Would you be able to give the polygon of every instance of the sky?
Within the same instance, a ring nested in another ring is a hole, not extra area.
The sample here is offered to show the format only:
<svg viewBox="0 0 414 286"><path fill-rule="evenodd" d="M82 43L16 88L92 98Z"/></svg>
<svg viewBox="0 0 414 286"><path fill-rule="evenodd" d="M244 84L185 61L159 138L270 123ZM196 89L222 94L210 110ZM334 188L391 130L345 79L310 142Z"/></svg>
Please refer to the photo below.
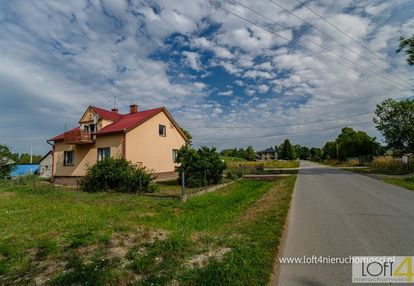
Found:
<svg viewBox="0 0 414 286"><path fill-rule="evenodd" d="M401 99L413 96L412 80L414 68L407 66L404 53L396 53L400 36L414 35L414 6L411 0L376 1L358 0L236 0L215 1L211 0L156 0L136 1L128 0L15 1L0 0L0 144L6 144L15 152L29 152L32 144L36 154L46 153L50 148L46 140L76 125L88 105L110 109L114 106L114 95L120 112L127 113L132 102L138 104L140 110L165 106L180 125L192 133L194 146L215 146L219 149L251 146L260 149L279 144L286 138L297 144L321 147L326 141L334 139L342 127L349 126L381 138L372 121L376 104L387 98Z"/></svg>

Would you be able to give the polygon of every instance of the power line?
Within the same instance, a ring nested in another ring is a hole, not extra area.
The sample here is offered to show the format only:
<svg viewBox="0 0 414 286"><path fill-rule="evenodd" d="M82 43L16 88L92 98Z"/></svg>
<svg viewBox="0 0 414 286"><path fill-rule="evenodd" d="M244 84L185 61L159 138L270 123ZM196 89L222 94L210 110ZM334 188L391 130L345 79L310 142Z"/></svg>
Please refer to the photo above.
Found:
<svg viewBox="0 0 414 286"><path fill-rule="evenodd" d="M323 131L337 129L342 127L343 129L344 125L343 124L326 128L312 129L304 131L291 132L289 133L273 135L257 136L253 137L254 139L269 138L275 138L280 137L291 136L309 133L310 132ZM252 135L248 137L237 137L227 138L229 137L223 138L215 138L205 139L206 141L227 140L237 140L248 139L252 139ZM365 121L355 122L347 125L357 125L362 124L368 122L367 120L363 120Z"/></svg>
<svg viewBox="0 0 414 286"><path fill-rule="evenodd" d="M249 23L262 29L263 30L268 32L289 42L291 40L261 25L240 15L220 6L213 2L208 0L203 0L213 6L224 11ZM331 53L361 68L366 70L370 73L375 75L376 74L369 69L341 55L336 53L329 49L307 38L306 40L319 47L326 50ZM274 20L250 8L246 8L258 15L278 25L281 25ZM360 72L347 66L340 63L324 55L320 54L318 55L325 57L339 65L343 66L354 71L355 72L360 73ZM387 84L391 84L387 81L383 81L375 77L373 78ZM392 81L400 86L403 86L401 83L391 80ZM396 87L398 88L402 89L401 87ZM407 87L404 86L404 88L409 88Z"/></svg>
<svg viewBox="0 0 414 286"><path fill-rule="evenodd" d="M325 47L314 41L310 39L306 38L305 39L305 40L341 58L365 70L374 75L375 75L375 73L369 69L345 57L340 54L335 53L335 51L326 47ZM236 3L244 8L261 17L269 21L282 27L282 28L289 29L289 28L279 22L278 22L271 18L264 15L236 0L233 0L234 3ZM347 66L335 60L324 55L320 54L322 56L333 62L337 63L337 64L347 68L347 69L351 70L360 74L360 72L358 71L353 70L352 67ZM393 86L398 88L402 90L401 85L405 88L410 88L405 86L402 83L391 80L393 82L397 84L399 86L393 85ZM389 84L389 82L380 80L380 81L384 83ZM286 40L287 40L285 37L281 37ZM280 37L279 33L276 35ZM228 10L223 8L223 9L228 11ZM379 80L380 79L375 78L375 79Z"/></svg>
<svg viewBox="0 0 414 286"><path fill-rule="evenodd" d="M330 35L317 27L311 23L303 19L292 11L284 7L273 0L268 0L272 3L281 9L292 15L304 23L310 26L319 32L337 43L357 55L365 59L373 64L378 67L382 69L384 68L368 58L367 58L359 53L353 49L347 46ZM400 79L400 80L408 82L411 86L411 82L408 80L394 75L393 77Z"/></svg>
<svg viewBox="0 0 414 286"><path fill-rule="evenodd" d="M319 13L313 9L311 8L302 1L301 0L297 0L300 4L309 10L331 26L360 46L364 48L380 59L387 63L388 63L388 60L384 57L380 55L367 46L365 45L348 34L332 22L327 19ZM407 76L411 79L411 75L409 75L404 71L397 67L398 70L402 73Z"/></svg>

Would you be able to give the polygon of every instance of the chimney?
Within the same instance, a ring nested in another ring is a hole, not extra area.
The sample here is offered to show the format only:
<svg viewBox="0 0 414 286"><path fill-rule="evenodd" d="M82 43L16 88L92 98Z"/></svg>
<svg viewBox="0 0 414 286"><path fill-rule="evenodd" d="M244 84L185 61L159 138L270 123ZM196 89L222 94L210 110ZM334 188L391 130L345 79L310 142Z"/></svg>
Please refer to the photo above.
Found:
<svg viewBox="0 0 414 286"><path fill-rule="evenodd" d="M117 108L112 108L111 111L112 112L118 113L119 111L119 109Z"/></svg>
<svg viewBox="0 0 414 286"><path fill-rule="evenodd" d="M130 112L131 114L134 113L138 112L138 105L134 104L130 105Z"/></svg>

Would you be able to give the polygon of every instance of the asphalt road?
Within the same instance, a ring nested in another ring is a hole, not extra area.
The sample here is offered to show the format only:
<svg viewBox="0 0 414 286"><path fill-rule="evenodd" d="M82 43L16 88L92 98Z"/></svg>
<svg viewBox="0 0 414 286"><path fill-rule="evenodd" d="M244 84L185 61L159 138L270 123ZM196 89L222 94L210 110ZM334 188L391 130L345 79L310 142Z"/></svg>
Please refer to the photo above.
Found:
<svg viewBox="0 0 414 286"><path fill-rule="evenodd" d="M401 256L414 255L414 192L401 188L361 175L309 162L301 162L301 168L297 180L288 221L287 233L281 250L280 257L324 256L337 257L358 256ZM352 266L341 264L279 264L277 285L352 285Z"/></svg>

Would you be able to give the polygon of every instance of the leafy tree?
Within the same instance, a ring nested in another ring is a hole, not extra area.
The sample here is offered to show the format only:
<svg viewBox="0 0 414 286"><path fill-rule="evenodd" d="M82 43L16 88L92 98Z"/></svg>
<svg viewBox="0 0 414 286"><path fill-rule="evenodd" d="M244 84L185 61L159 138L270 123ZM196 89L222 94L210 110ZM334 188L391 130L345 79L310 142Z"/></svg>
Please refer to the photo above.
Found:
<svg viewBox="0 0 414 286"><path fill-rule="evenodd" d="M340 160L344 160L349 157L355 157L367 155L371 155L375 154L377 149L379 145L376 141L376 137L370 137L366 132L362 131L356 131L349 127L345 127L341 129L341 134L339 134L335 141L338 146L338 155Z"/></svg>
<svg viewBox="0 0 414 286"><path fill-rule="evenodd" d="M252 146L248 146L247 149L239 148L238 150L237 148L231 149L223 149L220 153L220 155L224 156L233 157L242 158L248 161L254 161L255 159L255 154L254 150Z"/></svg>
<svg viewBox="0 0 414 286"><path fill-rule="evenodd" d="M176 160L180 165L177 169L179 173L179 181L181 184L182 173L185 172L185 182L187 187L197 187L212 184L219 184L222 180L222 175L226 165L220 158L214 147L210 149L210 148L203 146L197 150L187 145L181 148L178 152Z"/></svg>
<svg viewBox="0 0 414 286"><path fill-rule="evenodd" d="M296 154L295 149L290 142L289 139L284 139L286 140L282 143L278 149L279 151L278 156L279 154L278 158L284 160L293 160L297 159L297 155Z"/></svg>
<svg viewBox="0 0 414 286"><path fill-rule="evenodd" d="M389 146L403 151L404 152L414 152L414 99L409 99L398 101L391 99L387 99L377 105L375 113L376 117L374 120L377 129L381 132Z"/></svg>
<svg viewBox="0 0 414 286"><path fill-rule="evenodd" d="M330 142L326 142L326 143L322 149L323 151L323 159L337 159L337 146L336 141L328 141Z"/></svg>
<svg viewBox="0 0 414 286"><path fill-rule="evenodd" d="M408 38L401 37L400 40L399 48L397 50L398 53L404 50L407 55L407 62L410 66L414 65L414 34L412 37Z"/></svg>
<svg viewBox="0 0 414 286"><path fill-rule="evenodd" d="M17 163L20 164L30 164L30 159L31 155L27 153L23 153L19 155L18 154L18 158ZM42 157L41 155L32 155L32 163L34 164L39 163L39 162Z"/></svg>
<svg viewBox="0 0 414 286"><path fill-rule="evenodd" d="M312 160L317 162L322 160L323 156L323 150L321 148L313 147L310 149L311 157Z"/></svg>
<svg viewBox="0 0 414 286"><path fill-rule="evenodd" d="M11 163L12 163L13 154L11 152L8 147L4 145L0 145L0 177L9 176L14 167Z"/></svg>
<svg viewBox="0 0 414 286"><path fill-rule="evenodd" d="M255 152L252 146L248 146L246 150L246 155L245 159L248 161L254 161L255 159Z"/></svg>
<svg viewBox="0 0 414 286"><path fill-rule="evenodd" d="M297 156L299 159L304 160L309 159L311 157L310 150L308 147L297 144L297 145L294 146Z"/></svg>
<svg viewBox="0 0 414 286"><path fill-rule="evenodd" d="M190 145L192 144L192 136L190 132L185 129L181 128L182 131L187 138L188 139L187 144Z"/></svg>

